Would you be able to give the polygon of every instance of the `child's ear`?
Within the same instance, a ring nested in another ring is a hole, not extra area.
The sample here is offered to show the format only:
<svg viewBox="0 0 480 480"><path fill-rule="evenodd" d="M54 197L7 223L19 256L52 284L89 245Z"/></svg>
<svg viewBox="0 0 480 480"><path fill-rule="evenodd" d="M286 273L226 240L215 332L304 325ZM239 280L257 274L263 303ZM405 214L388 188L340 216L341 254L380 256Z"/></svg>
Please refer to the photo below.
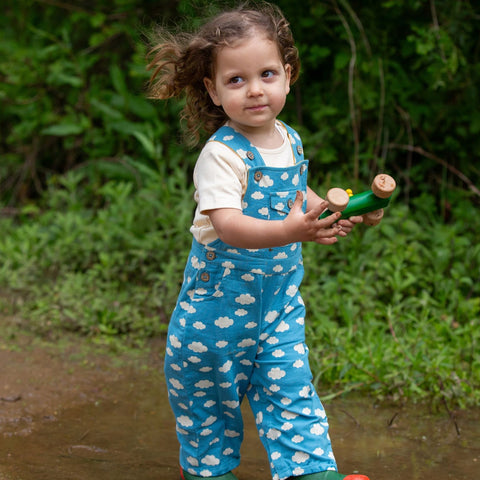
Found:
<svg viewBox="0 0 480 480"><path fill-rule="evenodd" d="M205 77L203 80L203 82L213 102L216 106L221 106L221 103L217 94L217 93L214 82L209 78Z"/></svg>
<svg viewBox="0 0 480 480"><path fill-rule="evenodd" d="M286 94L288 94L290 90L290 85L292 68L290 64L285 64L284 69L285 69L286 79Z"/></svg>

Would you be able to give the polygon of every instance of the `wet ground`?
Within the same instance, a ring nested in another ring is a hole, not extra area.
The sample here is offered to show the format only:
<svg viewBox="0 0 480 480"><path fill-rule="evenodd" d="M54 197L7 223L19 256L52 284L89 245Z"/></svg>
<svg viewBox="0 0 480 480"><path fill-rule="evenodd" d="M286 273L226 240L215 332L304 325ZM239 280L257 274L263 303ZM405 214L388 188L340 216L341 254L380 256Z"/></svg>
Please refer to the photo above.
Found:
<svg viewBox="0 0 480 480"><path fill-rule="evenodd" d="M29 335L4 334L0 328L0 449L0 480L178 480L177 465L177 446L173 419L167 403L164 381L161 372L162 343L152 344L141 353L121 351L115 354L106 351L111 349L75 339L50 342L41 341ZM367 398L349 398L325 404L331 426L331 435L340 470L344 472L360 471L369 475L372 480L472 480L480 477L480 409L455 412L455 423L445 411L432 415L424 407L379 406ZM246 433L242 454L242 466L235 472L240 480L266 480L270 478L267 461L247 404L245 405Z"/></svg>

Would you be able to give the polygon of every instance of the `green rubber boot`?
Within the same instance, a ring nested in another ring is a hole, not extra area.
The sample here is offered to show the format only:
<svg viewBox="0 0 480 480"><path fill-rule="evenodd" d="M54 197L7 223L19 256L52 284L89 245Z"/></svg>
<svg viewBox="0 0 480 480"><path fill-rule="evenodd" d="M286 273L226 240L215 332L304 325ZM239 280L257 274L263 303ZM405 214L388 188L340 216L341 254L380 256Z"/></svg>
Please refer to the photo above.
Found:
<svg viewBox="0 0 480 480"><path fill-rule="evenodd" d="M367 476L356 474L345 475L334 471L323 471L318 473L303 475L296 477L290 477L289 480L370 480Z"/></svg>
<svg viewBox="0 0 480 480"><path fill-rule="evenodd" d="M182 480L205 480L205 477L196 476L191 474L180 468L180 475ZM208 476L208 480L238 480L238 479L231 471L227 473L219 476L209 477Z"/></svg>

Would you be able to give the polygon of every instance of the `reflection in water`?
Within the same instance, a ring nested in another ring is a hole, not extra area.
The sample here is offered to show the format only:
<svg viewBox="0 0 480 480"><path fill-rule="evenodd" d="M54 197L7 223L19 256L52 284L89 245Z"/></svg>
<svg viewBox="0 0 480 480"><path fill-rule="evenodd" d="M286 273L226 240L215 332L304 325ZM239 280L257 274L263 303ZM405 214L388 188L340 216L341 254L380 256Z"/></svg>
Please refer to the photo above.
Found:
<svg viewBox="0 0 480 480"><path fill-rule="evenodd" d="M113 383L95 403L66 409L57 416L37 419L23 418L17 423L36 424L35 428L24 429L18 424L0 429L0 480L178 480L177 447L173 420L166 398L165 386L160 374L131 372L123 381ZM458 435L454 424L446 414L428 415L424 409L380 406L376 408L369 399L350 399L325 404L331 426L331 435L340 469L344 473L358 471L369 475L372 480L471 480L478 477L480 472L480 436L478 429L480 409L457 413ZM257 435L254 421L248 405L244 405L246 428L241 467L236 472L240 480L268 480L270 476L266 456Z"/></svg>

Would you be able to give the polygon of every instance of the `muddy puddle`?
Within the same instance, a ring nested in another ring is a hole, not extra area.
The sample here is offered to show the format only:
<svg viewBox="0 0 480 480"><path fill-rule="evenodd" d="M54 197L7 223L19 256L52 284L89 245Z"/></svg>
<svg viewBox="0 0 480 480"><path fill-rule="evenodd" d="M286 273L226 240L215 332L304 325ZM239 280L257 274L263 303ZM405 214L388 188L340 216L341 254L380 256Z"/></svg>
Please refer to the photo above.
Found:
<svg viewBox="0 0 480 480"><path fill-rule="evenodd" d="M59 349L31 344L13 349L0 343L0 480L178 480L176 439L173 419L168 406L164 381L161 372L161 353L157 352L132 360L123 355L121 360L91 352L78 353L78 346ZM325 403L331 426L331 436L341 472L358 471L369 475L372 480L471 480L480 477L480 410L455 411L455 422L444 412L433 415L420 407L376 406L369 398L348 398ZM244 404L246 430L242 453L242 466L235 472L240 480L266 480L270 478L268 465L248 404Z"/></svg>

